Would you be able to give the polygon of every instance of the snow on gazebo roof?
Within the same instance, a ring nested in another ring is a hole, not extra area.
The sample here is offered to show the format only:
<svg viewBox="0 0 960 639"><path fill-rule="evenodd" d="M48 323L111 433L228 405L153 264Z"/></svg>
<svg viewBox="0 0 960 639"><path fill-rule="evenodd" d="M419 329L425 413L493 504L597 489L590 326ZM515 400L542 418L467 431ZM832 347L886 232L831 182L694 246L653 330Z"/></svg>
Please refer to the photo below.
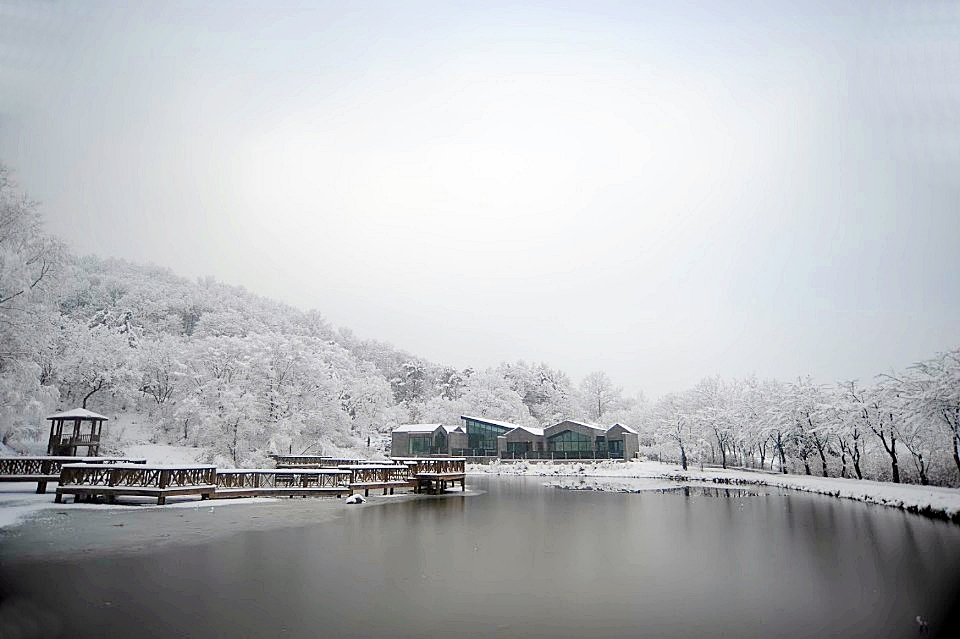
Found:
<svg viewBox="0 0 960 639"><path fill-rule="evenodd" d="M55 414L47 417L47 420L67 420L106 421L110 419L107 417L83 408L77 408L70 410Z"/></svg>

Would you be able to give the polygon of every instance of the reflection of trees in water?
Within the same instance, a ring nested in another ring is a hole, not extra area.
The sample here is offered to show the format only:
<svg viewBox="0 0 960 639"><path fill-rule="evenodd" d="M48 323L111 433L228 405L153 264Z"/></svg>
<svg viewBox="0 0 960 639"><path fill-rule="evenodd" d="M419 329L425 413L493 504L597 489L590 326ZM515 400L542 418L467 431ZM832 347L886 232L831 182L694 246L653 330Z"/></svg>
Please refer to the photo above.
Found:
<svg viewBox="0 0 960 639"><path fill-rule="evenodd" d="M683 487L659 489L656 491L661 494L682 494L686 497L708 497L730 499L736 499L750 497L756 497L765 495L766 493L740 488L724 488L693 486L683 486Z"/></svg>

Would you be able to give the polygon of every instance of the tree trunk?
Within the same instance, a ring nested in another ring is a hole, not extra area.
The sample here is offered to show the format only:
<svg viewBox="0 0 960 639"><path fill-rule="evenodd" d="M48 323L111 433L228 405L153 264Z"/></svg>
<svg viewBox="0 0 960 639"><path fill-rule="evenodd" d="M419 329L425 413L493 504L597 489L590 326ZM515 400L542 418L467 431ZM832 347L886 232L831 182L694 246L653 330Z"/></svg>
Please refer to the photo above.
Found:
<svg viewBox="0 0 960 639"><path fill-rule="evenodd" d="M953 457L959 473L960 473L960 434L955 430L953 434Z"/></svg>
<svg viewBox="0 0 960 639"><path fill-rule="evenodd" d="M688 466L687 459L683 445L681 443L680 447L681 457L681 462L683 470L687 472Z"/></svg>
<svg viewBox="0 0 960 639"><path fill-rule="evenodd" d="M893 481L895 483L900 483L900 477L898 461L896 450L896 440L895 436L891 435L891 446L889 452L891 458Z"/></svg>
<svg viewBox="0 0 960 639"><path fill-rule="evenodd" d="M785 452L782 443L777 443L777 451L779 455L781 470L783 474L788 474L785 458Z"/></svg>
<svg viewBox="0 0 960 639"><path fill-rule="evenodd" d="M104 381L101 379L92 389L90 392L85 395L82 401L82 408L86 410L88 400L103 387Z"/></svg>

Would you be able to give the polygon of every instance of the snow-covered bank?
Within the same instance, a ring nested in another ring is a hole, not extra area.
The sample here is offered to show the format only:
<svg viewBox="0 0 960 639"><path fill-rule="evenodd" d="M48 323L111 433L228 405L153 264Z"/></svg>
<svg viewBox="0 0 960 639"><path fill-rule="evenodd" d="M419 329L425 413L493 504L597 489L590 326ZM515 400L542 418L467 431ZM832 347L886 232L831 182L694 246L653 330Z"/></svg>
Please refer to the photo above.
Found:
<svg viewBox="0 0 960 639"><path fill-rule="evenodd" d="M758 485L796 490L892 507L931 517L960 523L960 489L814 476L786 475L758 471L726 469L682 470L678 465L644 461L618 462L608 461L586 462L535 462L495 463L487 465L469 465L468 472L474 474L520 475L567 478L574 477L591 479L582 481L567 481L551 484L562 488L632 492L642 489L662 489L664 482L677 482L673 485L694 482L703 482L726 485ZM651 481L641 483L618 481L626 479L635 480L642 479Z"/></svg>

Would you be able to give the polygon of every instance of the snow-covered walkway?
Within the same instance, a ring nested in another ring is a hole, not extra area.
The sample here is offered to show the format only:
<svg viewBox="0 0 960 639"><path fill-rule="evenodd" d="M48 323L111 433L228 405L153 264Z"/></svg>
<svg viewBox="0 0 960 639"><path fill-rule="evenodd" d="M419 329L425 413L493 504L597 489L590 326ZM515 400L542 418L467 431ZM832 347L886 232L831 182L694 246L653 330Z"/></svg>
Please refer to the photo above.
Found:
<svg viewBox="0 0 960 639"><path fill-rule="evenodd" d="M698 482L740 485L758 485L797 490L893 507L937 518L947 519L960 524L960 489L814 476L788 475L757 471L711 468L682 470L679 465L645 461L618 462L603 461L599 462L533 462L501 463L468 466L468 474L522 475L556 477L560 480L551 484L563 488L571 489L631 492L653 489L664 489L664 481L681 483Z"/></svg>

